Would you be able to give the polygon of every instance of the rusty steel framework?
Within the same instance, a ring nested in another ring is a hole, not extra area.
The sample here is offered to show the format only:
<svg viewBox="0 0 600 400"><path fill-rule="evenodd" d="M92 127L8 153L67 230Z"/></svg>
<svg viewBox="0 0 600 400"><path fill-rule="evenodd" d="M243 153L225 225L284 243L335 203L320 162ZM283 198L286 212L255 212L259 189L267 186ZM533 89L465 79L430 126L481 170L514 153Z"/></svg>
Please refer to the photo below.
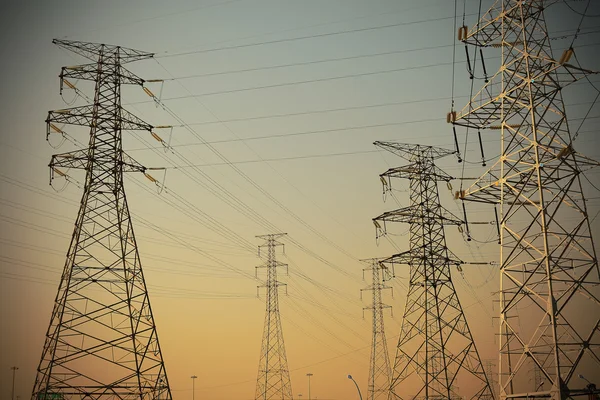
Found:
<svg viewBox="0 0 600 400"><path fill-rule="evenodd" d="M460 27L459 40L476 47L497 49L501 54L501 67L459 113L452 111L447 120L457 126L479 131L490 130L501 139L499 160L466 190L457 194L465 200L499 205L501 246L499 375L501 399L518 398L548 398L560 400L578 396L592 396L599 393L592 381L600 382L600 276L581 179L582 170L595 163L575 151L562 96L562 89L592 72L570 64L575 49L569 48L557 59L553 54L545 18L546 11L558 0L497 0L472 29ZM540 370L541 378L532 379L532 371Z"/></svg>
<svg viewBox="0 0 600 400"><path fill-rule="evenodd" d="M451 266L461 267L462 262L446 246L444 225L460 225L464 222L440 205L437 181L449 182L452 178L434 164L434 160L455 153L449 150L436 147L388 142L375 142L375 145L391 152L409 161L409 165L390 169L379 176L387 189L391 187L393 178L409 179L410 206L384 213L373 220L377 228L385 234L389 222L409 223L410 249L381 261L393 270L395 264L409 265L409 285L389 391L389 399L493 399L493 394L452 281ZM459 378L462 390L458 394L457 383Z"/></svg>
<svg viewBox="0 0 600 400"><path fill-rule="evenodd" d="M255 400L292 400L292 391L286 355L279 306L279 287L287 285L277 280L277 267L283 267L287 268L287 264L276 261L276 247L285 245L277 240L287 234L284 233L256 236L266 242L259 246L259 257L261 249L267 248L267 258L264 264L255 268L258 274L258 268L267 268L267 279L265 283L257 288L266 288L267 292L265 318L258 373Z"/></svg>
<svg viewBox="0 0 600 400"><path fill-rule="evenodd" d="M32 400L53 399L171 399L171 393L162 356L123 184L123 172L145 172L145 168L122 151L122 130L152 130L151 126L124 110L121 105L121 84L142 85L144 81L123 67L124 63L151 58L153 54L115 46L54 39L55 44L91 60L90 64L62 68L61 83L73 87L69 79L95 81L94 104L49 112L47 120L48 131L63 132L61 126L66 124L90 127L88 148L53 156L50 165L52 174L66 175L63 171L73 168L86 170L85 186L43 349L32 394Z"/></svg>
<svg viewBox="0 0 600 400"><path fill-rule="evenodd" d="M370 306L363 308L363 312L368 309L372 314L372 338L370 362L367 399L372 400L387 399L389 389L391 373L391 368L389 354L384 326L384 310L392 307L383 303L382 291L393 288L384 282L392 277L389 268L378 259L363 260L370 265L362 271L371 271L371 284L365 288L361 289L361 298L363 291L370 291L372 295L372 301Z"/></svg>

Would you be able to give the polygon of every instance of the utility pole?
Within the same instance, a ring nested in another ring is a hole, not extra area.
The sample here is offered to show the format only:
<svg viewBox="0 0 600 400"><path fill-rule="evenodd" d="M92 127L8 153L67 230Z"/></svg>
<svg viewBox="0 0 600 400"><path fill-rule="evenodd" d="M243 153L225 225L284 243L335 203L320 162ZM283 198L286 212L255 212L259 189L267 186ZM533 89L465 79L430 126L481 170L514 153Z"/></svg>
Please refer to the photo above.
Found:
<svg viewBox="0 0 600 400"><path fill-rule="evenodd" d="M500 52L500 67L460 112L451 110L447 120L455 126L497 137L500 144L498 161L467 189L456 194L462 200L492 204L500 207L500 293L499 374L501 399L548 398L555 400L589 396L589 390L577 376L592 373L599 380L598 370L600 330L599 270L582 183L583 168L599 165L574 150L575 135L571 135L561 89L593 72L577 67L576 50L571 47L555 59L545 17L557 0L497 0L472 29L460 27L459 39L483 56L483 49ZM537 367L544 381L537 389L529 374ZM583 312L588 317L577 319Z"/></svg>
<svg viewBox="0 0 600 400"><path fill-rule="evenodd" d="M284 245L276 239L283 237L285 233L258 236L257 237L265 240L265 243L259 246L259 257L262 249L267 248L267 260L263 265L256 267L257 274L259 268L267 268L267 281L261 286L267 290L265 319L255 398L257 400L292 400L292 391L286 355L279 306L279 286L287 286L277 280L277 267L287 267L287 265L277 261L275 251L278 246Z"/></svg>
<svg viewBox="0 0 600 400"><path fill-rule="evenodd" d="M450 155L453 151L435 147L391 142L375 142L375 145L391 152L409 161L409 165L390 169L379 176L386 187L391 188L393 178L409 179L410 206L387 212L373 219L377 229L385 234L388 223L404 222L409 224L409 235L410 249L381 261L393 270L395 264L409 265L409 285L390 386L389 399L411 398L440 399L492 399L492 392L452 280L451 267L454 266L460 270L463 263L446 246L444 225L462 225L463 221L457 218L440 204L437 181L449 182L452 178L434 164L434 160ZM464 393L456 393L456 379L465 379L471 383Z"/></svg>
<svg viewBox="0 0 600 400"><path fill-rule="evenodd" d="M15 380L16 372L19 368L15 366L14 366L10 368L12 371L12 385L11 396L11 400L14 400L15 386Z"/></svg>
<svg viewBox="0 0 600 400"><path fill-rule="evenodd" d="M125 84L143 85L145 81L123 67L124 63L151 58L153 54L117 46L54 39L56 45L91 60L89 64L61 68L61 83L73 88L75 80L93 81L95 85L93 104L48 112L47 130L62 131L63 124L89 127L89 143L87 148L53 156L50 165L52 178L55 174L64 176L67 169L85 169L86 175L82 198L45 340L31 399L63 397L71 399L107 399L158 398L170 400L171 395L135 237L123 183L123 172L145 172L146 168L127 155L122 148L122 130L142 130L151 131L153 127L126 111L121 105L121 86Z"/></svg>
<svg viewBox="0 0 600 400"><path fill-rule="evenodd" d="M389 391L391 371L390 362L384 326L384 315L383 310L387 308L391 310L391 306L384 304L382 298L382 291L388 289L393 289L389 286L385 285L385 280L391 279L392 275L388 267L377 259L362 260L370 265L362 271L372 271L372 276L371 285L361 290L361 298L363 291L372 291L372 304L368 307L364 307L363 311L369 309L372 313L372 339L368 387L367 400L372 400L387 399Z"/></svg>

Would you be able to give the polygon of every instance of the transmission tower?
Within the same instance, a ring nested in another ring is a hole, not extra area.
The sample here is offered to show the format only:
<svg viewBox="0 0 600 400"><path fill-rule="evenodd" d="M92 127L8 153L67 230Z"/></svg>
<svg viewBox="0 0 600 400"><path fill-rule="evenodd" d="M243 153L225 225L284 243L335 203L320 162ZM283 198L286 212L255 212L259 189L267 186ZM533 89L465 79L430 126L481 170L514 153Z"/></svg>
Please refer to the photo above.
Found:
<svg viewBox="0 0 600 400"><path fill-rule="evenodd" d="M292 400L292 392L279 309L279 286L287 286L277 280L277 267L287 267L287 265L277 261L275 251L278 246L284 246L278 239L287 234L281 233L258 236L257 237L265 240L265 243L259 246L259 255L262 248L267 248L267 261L256 269L267 268L267 279L264 285L257 288L265 287L267 291L265 319L255 398L257 400Z"/></svg>
<svg viewBox="0 0 600 400"><path fill-rule="evenodd" d="M496 375L494 371L494 367L496 367L494 360L487 359L484 363L485 367L484 368L487 376L495 399L498 399L498 395L497 391L498 381L495 379Z"/></svg>
<svg viewBox="0 0 600 400"><path fill-rule="evenodd" d="M89 148L52 156L50 170L64 176L60 168L86 169L85 186L43 348L31 399L172 399L141 265L123 184L123 172L145 172L145 168L122 151L122 130L152 130L151 126L121 108L121 84L143 84L143 80L124 68L123 63L150 58L152 54L116 46L60 40L53 40L55 44L91 60L90 64L61 68L61 84L73 85L66 78L95 81L94 104L49 112L47 120L48 129L61 130L58 126L68 124L90 127Z"/></svg>
<svg viewBox="0 0 600 400"><path fill-rule="evenodd" d="M478 131L488 129L499 132L500 140L499 159L487 172L466 190L457 194L465 200L499 205L501 250L499 376L501 398L550 398L558 400L597 393L582 377L600 382L600 307L598 263L581 182L582 168L596 163L575 152L562 97L562 89L591 72L568 63L574 55L574 48L569 48L557 60L553 55L544 14L558 0L497 0L472 29L460 27L459 40L479 48L498 48L501 52L500 68L460 112L451 111L447 120L455 125ZM530 375L536 366L541 371L543 384L537 389Z"/></svg>
<svg viewBox="0 0 600 400"><path fill-rule="evenodd" d="M370 306L363 309L372 311L372 341L369 373L368 394L367 399L372 400L387 399L389 389L391 372L390 362L384 326L384 309L392 307L384 304L382 298L382 291L388 289L393 289L389 286L385 285L385 280L391 278L391 275L388 268L377 259L365 260L370 266L362 271L372 271L372 279L371 284L367 288L361 289L361 298L363 291L372 291L372 302Z"/></svg>
<svg viewBox="0 0 600 400"><path fill-rule="evenodd" d="M381 261L386 264L407 264L410 268L409 286L393 370L390 388L389 399L409 398L414 399L491 399L493 395L452 281L451 266L455 265L460 269L463 262L447 249L443 225L460 225L464 223L440 205L437 181L449 182L452 178L434 164L434 160L452 154L452 151L436 147L386 142L375 142L376 146L383 148L409 161L410 165L390 169L380 176L385 188L392 185L391 177L409 179L410 206L387 212L373 219L375 224L385 234L388 221L409 223L410 249ZM456 388L459 377L466 392L459 395Z"/></svg>

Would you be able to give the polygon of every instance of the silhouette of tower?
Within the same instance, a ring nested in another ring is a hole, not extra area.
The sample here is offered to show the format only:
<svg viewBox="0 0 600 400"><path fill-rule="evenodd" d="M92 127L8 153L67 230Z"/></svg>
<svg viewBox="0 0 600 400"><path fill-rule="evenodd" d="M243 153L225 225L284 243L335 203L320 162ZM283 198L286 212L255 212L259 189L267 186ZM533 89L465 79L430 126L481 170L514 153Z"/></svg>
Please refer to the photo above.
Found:
<svg viewBox="0 0 600 400"><path fill-rule="evenodd" d="M554 58L546 22L546 13L557 0L497 0L472 29L460 27L459 40L480 49L497 49L501 54L499 69L460 112L450 111L448 122L477 131L488 129L500 139L499 158L483 176L458 196L465 200L500 205L500 347L499 370L501 398L550 398L558 400L591 394L580 374L597 383L600 378L600 303L598 262L581 182L582 168L595 163L575 151L562 96L562 88L592 73L568 62L577 60L572 46L559 59ZM540 368L543 381L537 389L530 375L536 368ZM575 318L584 311L589 318Z"/></svg>
<svg viewBox="0 0 600 400"><path fill-rule="evenodd" d="M388 289L393 289L389 286L385 285L385 280L391 278L388 268L377 259L363 260L369 263L369 267L362 271L372 271L372 276L371 285L361 290L361 296L363 291L372 291L372 302L370 306L363 309L372 311L372 339L367 400L376 400L387 399L390 383L391 369L386 337L384 326L384 309L392 307L384 304L382 298L382 291Z"/></svg>
<svg viewBox="0 0 600 400"><path fill-rule="evenodd" d="M141 265L123 183L123 172L145 172L145 168L122 151L122 130L149 130L153 127L121 108L121 84L142 85L144 81L123 67L124 63L150 58L152 54L116 46L60 40L53 40L55 44L92 60L91 64L62 68L61 86L68 78L95 81L94 104L49 112L47 120L48 132L62 123L90 127L88 148L53 156L50 165L52 173L65 174L60 170L73 168L86 170L85 187L43 348L31 399L172 399Z"/></svg>
<svg viewBox="0 0 600 400"><path fill-rule="evenodd" d="M280 286L287 286L277 280L277 267L287 267L287 264L276 261L275 249L284 244L276 240L287 234L282 233L258 236L257 237L265 240L265 243L259 246L259 256L261 249L267 248L267 260L263 265L256 267L257 271L261 268L267 268L267 279L264 285L257 288L265 287L267 291L265 318L255 398L257 400L292 400L292 392L286 355L279 308L278 292Z"/></svg>
<svg viewBox="0 0 600 400"><path fill-rule="evenodd" d="M438 191L437 181L449 182L452 178L434 164L434 160L452 154L449 150L428 146L382 142L375 142L376 146L383 148L409 161L409 165L388 170L380 176L387 187L392 185L391 177L409 179L410 206L385 213L373 219L375 225L385 233L387 222L403 222L409 224L410 249L383 260L384 264L404 264L409 266L409 286L390 386L389 399L411 398L438 399L492 399L492 392L452 281L451 265L459 267L463 263L447 248L443 225L461 225L462 221L441 206ZM458 378L465 392L458 395L456 388Z"/></svg>

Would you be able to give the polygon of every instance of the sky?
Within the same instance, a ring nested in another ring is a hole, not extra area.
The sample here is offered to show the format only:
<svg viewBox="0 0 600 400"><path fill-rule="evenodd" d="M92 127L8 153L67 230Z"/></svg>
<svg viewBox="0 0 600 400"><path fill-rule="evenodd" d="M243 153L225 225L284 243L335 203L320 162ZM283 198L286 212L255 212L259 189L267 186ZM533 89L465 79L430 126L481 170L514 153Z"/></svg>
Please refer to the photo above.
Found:
<svg viewBox="0 0 600 400"><path fill-rule="evenodd" d="M47 165L52 154L74 150L77 145L54 135L45 140L47 111L87 103L70 90L59 95L59 68L89 62L52 44L52 38L114 44L155 53L155 59L128 64L128 68L143 79L160 81L146 85L168 108L158 107L140 87L123 87L123 104L129 111L153 125L175 126L154 131L172 147L168 150L146 132L124 132L124 149L144 166L160 168L149 173L160 182L158 187L141 175L127 174L125 185L162 350L174 399L192 399L192 375L196 375L196 399L253 399L255 389L264 313L264 291L257 296L258 235L269 234L272 226L290 235L280 261L289 263L289 275L280 277L288 286L279 303L294 396L308 397L307 373L311 373L311 396L320 399L347 399L357 395L347 375L352 374L366 394L371 332L370 314L362 314L369 298L360 299L360 289L369 285L368 275L363 279L361 259L387 256L408 248L407 226L394 226L386 237L377 240L371 219L388 210L408 205L407 182L395 181L393 195L383 196L379 174L405 161L372 145L377 139L453 148L452 130L445 120L453 96L459 110L467 101L470 91L463 46L455 46L456 24L474 25L479 2L439 0L345 0L121 1L85 2L59 0L7 4L2 14L2 51L0 168L0 397L9 398L13 366L17 366L15 394L23 399L30 395L81 194L84 175L71 171L72 183L56 179L51 187ZM486 263L454 271L455 285L482 359L497 360L497 270L492 267L500 257L490 208L469 206L474 241L467 242L454 226L447 228L448 246L461 259ZM598 18L600 3L591 1L586 19L580 19L587 2L572 2L573 11L560 4L546 10L556 55L569 46L578 25L582 33L573 43L581 63L589 69L600 70ZM574 146L588 156L600 160L600 149L595 138L600 111L592 85L584 81L563 91L572 130L580 130ZM386 332L392 360L406 294L407 270L400 269L392 283L394 291L383 296L394 312L385 316ZM439 166L453 176L480 176L483 172L477 143L461 134L459 140L466 162L458 165L455 157L440 159ZM588 183L585 187L593 233L600 234L600 192ZM491 130L482 137L487 159L499 153L499 137ZM441 203L459 216L462 212L449 190L440 186ZM86 143L86 129L64 128L81 143ZM497 67L499 53L487 50L488 71ZM88 82L75 82L80 91L92 97L94 87ZM218 221L218 229L206 227L201 211ZM600 176L597 169L587 174L592 185L600 188ZM224 228L235 232L242 240L224 237ZM273 226L253 218L255 212ZM597 74L589 80L600 87Z"/></svg>

